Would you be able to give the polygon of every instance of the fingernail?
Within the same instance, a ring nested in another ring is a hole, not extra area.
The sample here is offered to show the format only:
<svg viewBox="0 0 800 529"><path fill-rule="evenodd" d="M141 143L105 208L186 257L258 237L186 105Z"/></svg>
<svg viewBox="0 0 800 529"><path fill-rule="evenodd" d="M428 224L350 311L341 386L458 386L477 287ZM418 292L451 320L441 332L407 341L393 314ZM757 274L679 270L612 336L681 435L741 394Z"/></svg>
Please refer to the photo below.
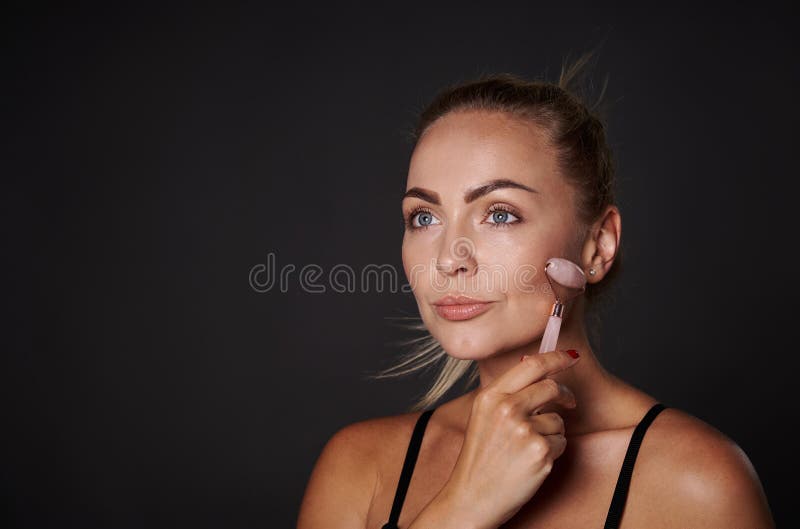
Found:
<svg viewBox="0 0 800 529"><path fill-rule="evenodd" d="M576 350L572 349L568 349L570 350L566 350L566 351L571 357L576 359L579 357L579 353Z"/></svg>

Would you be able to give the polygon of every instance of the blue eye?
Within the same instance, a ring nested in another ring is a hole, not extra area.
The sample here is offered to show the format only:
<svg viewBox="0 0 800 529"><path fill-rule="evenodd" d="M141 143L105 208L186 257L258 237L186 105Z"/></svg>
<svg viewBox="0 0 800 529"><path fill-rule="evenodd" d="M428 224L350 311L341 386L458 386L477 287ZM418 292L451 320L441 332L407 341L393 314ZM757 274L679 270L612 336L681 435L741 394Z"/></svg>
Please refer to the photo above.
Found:
<svg viewBox="0 0 800 529"><path fill-rule="evenodd" d="M416 216L419 225L423 226L433 224L434 217L429 213L425 212L419 212Z"/></svg>
<svg viewBox="0 0 800 529"><path fill-rule="evenodd" d="M435 222L436 218L429 210L422 208L415 208L409 215L407 221L407 227L413 230L424 229L432 225L438 224L441 222Z"/></svg>
<svg viewBox="0 0 800 529"><path fill-rule="evenodd" d="M490 211L489 217L490 221L490 224L495 224L499 225L508 224L512 224L518 222L519 218L509 211L505 209L501 208L497 208ZM509 220L509 216L510 217L517 220Z"/></svg>

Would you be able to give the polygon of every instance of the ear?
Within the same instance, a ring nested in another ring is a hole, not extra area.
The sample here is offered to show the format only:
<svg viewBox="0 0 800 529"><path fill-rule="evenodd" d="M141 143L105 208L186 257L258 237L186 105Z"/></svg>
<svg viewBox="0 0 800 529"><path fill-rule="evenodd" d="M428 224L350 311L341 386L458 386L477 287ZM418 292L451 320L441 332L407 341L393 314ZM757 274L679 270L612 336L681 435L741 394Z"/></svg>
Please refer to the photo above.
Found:
<svg viewBox="0 0 800 529"><path fill-rule="evenodd" d="M581 256L583 268L588 283L596 283L602 280L611 268L619 247L621 236L621 217L618 207L614 205L608 205L601 216L592 226L584 243ZM590 267L595 270L594 276L589 273Z"/></svg>

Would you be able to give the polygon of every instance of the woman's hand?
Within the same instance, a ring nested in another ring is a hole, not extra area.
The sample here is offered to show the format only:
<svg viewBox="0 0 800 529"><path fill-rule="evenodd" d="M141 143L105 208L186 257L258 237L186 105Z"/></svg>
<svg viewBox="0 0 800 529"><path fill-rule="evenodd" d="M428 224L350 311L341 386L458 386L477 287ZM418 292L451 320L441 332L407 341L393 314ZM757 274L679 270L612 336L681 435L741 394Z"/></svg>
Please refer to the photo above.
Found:
<svg viewBox="0 0 800 529"><path fill-rule="evenodd" d="M442 492L449 506L475 523L474 527L497 527L512 517L536 492L549 474L554 462L565 450L566 442L563 418L555 412L536 414L547 403L559 404L568 408L576 407L575 395L565 386L545 377L573 366L578 360L564 351L551 351L524 357L523 361L479 391L474 400L461 452L450 477Z"/></svg>

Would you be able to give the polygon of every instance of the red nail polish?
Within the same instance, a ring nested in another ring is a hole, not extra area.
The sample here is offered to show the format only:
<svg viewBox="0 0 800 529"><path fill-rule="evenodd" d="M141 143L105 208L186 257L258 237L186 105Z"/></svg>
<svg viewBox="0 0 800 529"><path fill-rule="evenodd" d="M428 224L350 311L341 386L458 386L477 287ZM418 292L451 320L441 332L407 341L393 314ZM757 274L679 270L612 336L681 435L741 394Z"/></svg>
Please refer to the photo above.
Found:
<svg viewBox="0 0 800 529"><path fill-rule="evenodd" d="M576 360L579 356L579 353L575 350L573 349L571 349L566 351L572 358L576 358Z"/></svg>

